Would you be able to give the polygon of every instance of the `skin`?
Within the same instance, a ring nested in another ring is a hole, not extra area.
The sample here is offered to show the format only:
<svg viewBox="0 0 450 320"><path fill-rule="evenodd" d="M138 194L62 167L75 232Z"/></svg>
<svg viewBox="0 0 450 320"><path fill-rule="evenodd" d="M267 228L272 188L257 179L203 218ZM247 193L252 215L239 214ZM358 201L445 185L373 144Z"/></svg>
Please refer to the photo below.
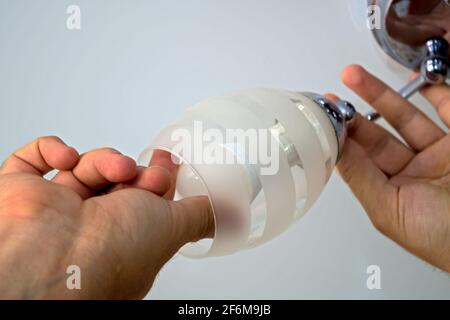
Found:
<svg viewBox="0 0 450 320"><path fill-rule="evenodd" d="M67 146L57 137L42 137L13 153L4 163L0 170L0 281L1 285L0 298L13 299L75 298L80 299L142 299L150 288L159 270L184 244L209 236L213 233L213 218L208 199L204 197L196 197L177 202L172 201L174 176L177 169L165 152L155 152L149 168L137 167L133 160L112 149L98 149L79 156L75 150ZM81 270L81 290L68 290L66 284L69 275L65 272L70 265L78 265ZM54 169L60 171L50 182L41 176Z"/></svg>
<svg viewBox="0 0 450 320"><path fill-rule="evenodd" d="M16 151L6 160L0 169L0 282L2 286L0 298L30 299L53 298L114 299L137 299L145 296L162 266L186 243L212 236L214 225L212 212L207 199L203 197L194 197L177 202L171 201L177 168L166 153L156 151L148 168L137 167L133 160L112 149L97 149L80 156L57 137L43 137ZM443 270L450 271L450 137L414 106L360 66L351 65L342 72L343 82L379 112L403 138L404 142L396 138L378 124L370 122L358 115L337 167L339 172L363 206L376 228L409 251ZM444 123L450 127L450 89L448 84L426 88L421 92L436 108ZM70 264L81 267L82 290L67 290L67 268ZM42 176L55 168L59 173L50 181ZM328 98L339 99L329 93Z"/></svg>
<svg viewBox="0 0 450 320"><path fill-rule="evenodd" d="M445 271L450 272L450 135L439 127L422 112L408 101L404 99L392 89L358 65L351 65L342 72L342 82L374 108L397 132L403 141L396 138L380 125L369 121L359 115L349 133L349 138L345 145L342 157L337 166L338 172L361 203L375 227L384 234L412 253ZM450 87L446 84L427 87L420 92L435 108L445 125L450 128ZM329 94L329 98L337 100L336 96Z"/></svg>

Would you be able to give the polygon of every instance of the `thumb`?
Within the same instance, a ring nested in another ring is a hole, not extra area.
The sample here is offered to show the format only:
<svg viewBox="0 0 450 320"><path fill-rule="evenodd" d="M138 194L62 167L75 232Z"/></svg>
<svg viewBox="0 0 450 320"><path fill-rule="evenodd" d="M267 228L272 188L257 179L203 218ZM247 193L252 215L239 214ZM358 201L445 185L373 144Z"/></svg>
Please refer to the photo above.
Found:
<svg viewBox="0 0 450 320"><path fill-rule="evenodd" d="M186 198L178 201L170 201L145 190L131 188L127 188L95 198L95 201L101 205L101 207L111 214L124 216L119 221L127 220L126 226L133 229L135 234L139 231L144 232L143 238L153 243L155 238L159 239L161 235L173 245L180 247L189 242L194 242L201 239L214 236L214 217L213 212L208 196L198 196ZM125 212L130 214L122 214Z"/></svg>
<svg viewBox="0 0 450 320"><path fill-rule="evenodd" d="M215 224L214 226L214 215L208 196L195 196L176 201L169 201L173 218L173 226L176 237L178 238L182 245L189 242L194 242L206 238L212 238L214 235Z"/></svg>

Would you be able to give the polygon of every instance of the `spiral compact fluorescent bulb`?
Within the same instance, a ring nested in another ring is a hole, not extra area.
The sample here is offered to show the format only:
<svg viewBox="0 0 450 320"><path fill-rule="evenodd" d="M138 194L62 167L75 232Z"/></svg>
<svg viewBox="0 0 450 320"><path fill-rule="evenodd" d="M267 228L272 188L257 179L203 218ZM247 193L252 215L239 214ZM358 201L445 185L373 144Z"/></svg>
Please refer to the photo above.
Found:
<svg viewBox="0 0 450 320"><path fill-rule="evenodd" d="M343 101L334 103L319 95L268 89L253 89L209 99L190 108L174 123L162 130L140 157L140 162L147 164L153 150L159 149L171 152L173 161L179 164L176 186L175 200L192 196L204 195L209 198L215 217L215 234L212 240L188 244L180 250L185 256L196 257L227 255L242 249L254 247L268 241L281 233L308 210L318 197L329 178L343 146L347 128L354 116L354 107Z"/></svg>

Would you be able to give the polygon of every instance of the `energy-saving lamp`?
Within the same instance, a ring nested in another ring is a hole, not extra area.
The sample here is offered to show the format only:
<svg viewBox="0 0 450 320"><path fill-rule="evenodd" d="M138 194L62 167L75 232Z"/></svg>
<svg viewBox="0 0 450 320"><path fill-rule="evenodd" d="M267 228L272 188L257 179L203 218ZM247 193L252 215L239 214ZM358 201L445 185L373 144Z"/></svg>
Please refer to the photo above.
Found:
<svg viewBox="0 0 450 320"><path fill-rule="evenodd" d="M335 103L318 94L293 92L270 89L253 89L230 94L201 102L188 109L176 122L162 130L149 147L141 154L140 163L148 163L153 150L160 149L171 153L173 161L179 164L176 183L175 200L193 196L203 195L208 197L214 212L215 224L214 238L208 241L204 240L184 246L180 252L187 256L198 257L227 255L242 249L255 247L268 241L281 233L302 216L313 204L326 184L339 157L345 140L347 128L352 122L355 110L348 102L342 101Z"/></svg>

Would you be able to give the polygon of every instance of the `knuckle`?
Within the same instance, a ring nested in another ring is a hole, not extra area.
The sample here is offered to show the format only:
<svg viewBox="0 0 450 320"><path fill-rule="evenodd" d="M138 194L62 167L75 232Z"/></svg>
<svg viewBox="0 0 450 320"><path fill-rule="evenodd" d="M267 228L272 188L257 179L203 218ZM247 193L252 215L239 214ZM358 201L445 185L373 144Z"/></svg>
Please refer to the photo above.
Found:
<svg viewBox="0 0 450 320"><path fill-rule="evenodd" d="M55 140L62 141L61 138L57 137L59 136L53 135L45 135L47 136L42 136L36 139L41 140Z"/></svg>
<svg viewBox="0 0 450 320"><path fill-rule="evenodd" d="M64 143L62 139L57 136L53 135L49 135L45 136L41 136L35 139L33 142L34 143L38 145L39 145L42 143L52 141L62 143Z"/></svg>
<svg viewBox="0 0 450 320"><path fill-rule="evenodd" d="M102 152L108 153L112 153L121 154L121 152L114 148L110 147L104 147L97 149L97 151Z"/></svg>
<svg viewBox="0 0 450 320"><path fill-rule="evenodd" d="M86 152L81 155L82 158L88 156L96 155L115 154L121 154L119 151L113 148L109 147L101 147L103 148L99 148L91 150Z"/></svg>

